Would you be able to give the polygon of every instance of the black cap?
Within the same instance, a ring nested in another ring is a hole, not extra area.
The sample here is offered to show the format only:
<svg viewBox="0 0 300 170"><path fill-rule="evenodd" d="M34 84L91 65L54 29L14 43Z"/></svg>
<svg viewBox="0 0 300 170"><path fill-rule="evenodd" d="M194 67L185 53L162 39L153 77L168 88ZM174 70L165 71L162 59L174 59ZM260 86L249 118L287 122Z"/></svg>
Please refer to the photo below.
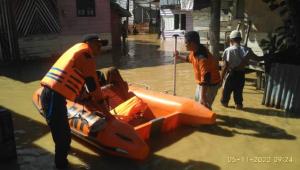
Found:
<svg viewBox="0 0 300 170"><path fill-rule="evenodd" d="M84 35L83 38L82 42L87 42L91 41L96 40L102 45L100 46L107 46L108 44L108 40L103 39L99 38L100 37L96 34L86 34L88 35Z"/></svg>
<svg viewBox="0 0 300 170"><path fill-rule="evenodd" d="M185 36L186 41L191 42L193 42L197 44L200 44L200 37L198 32L194 31L190 31L186 33Z"/></svg>

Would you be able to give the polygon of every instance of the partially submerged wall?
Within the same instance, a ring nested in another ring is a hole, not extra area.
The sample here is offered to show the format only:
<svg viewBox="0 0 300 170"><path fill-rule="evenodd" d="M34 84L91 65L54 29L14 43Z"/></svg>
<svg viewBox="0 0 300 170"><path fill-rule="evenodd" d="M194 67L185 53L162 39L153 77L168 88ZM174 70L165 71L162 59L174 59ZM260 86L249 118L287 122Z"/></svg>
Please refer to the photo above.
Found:
<svg viewBox="0 0 300 170"><path fill-rule="evenodd" d="M54 34L50 35L39 35L20 38L19 39L20 55L22 60L27 60L39 58L56 57L57 57L70 47L74 45L76 43L80 42L82 39L83 34L75 35L68 35ZM111 45L111 33L100 33L100 37L104 39L108 39ZM103 47L102 50L104 51L108 50L112 47L109 45L110 46Z"/></svg>
<svg viewBox="0 0 300 170"><path fill-rule="evenodd" d="M24 30L19 38L20 55L23 60L29 59L51 57L56 57L76 43L80 42L85 34L95 33L100 34L101 38L109 40L109 47L105 47L106 49L110 47L111 43L111 27L110 6L110 2L106 0L99 0L95 1L95 16L78 16L77 13L76 1L72 0L56 1L55 3L51 1L52 7L47 6L46 1L33 1L34 0L26 1L16 0L15 7L16 8L17 24L21 30L18 31ZM57 31L53 31L50 29L52 25L51 23L57 23L58 27L59 27ZM35 15L36 12L42 12L43 15ZM53 9L53 5L58 10L48 10ZM32 16L33 20L27 20ZM33 10L35 7L38 11ZM25 31L30 29L31 31Z"/></svg>

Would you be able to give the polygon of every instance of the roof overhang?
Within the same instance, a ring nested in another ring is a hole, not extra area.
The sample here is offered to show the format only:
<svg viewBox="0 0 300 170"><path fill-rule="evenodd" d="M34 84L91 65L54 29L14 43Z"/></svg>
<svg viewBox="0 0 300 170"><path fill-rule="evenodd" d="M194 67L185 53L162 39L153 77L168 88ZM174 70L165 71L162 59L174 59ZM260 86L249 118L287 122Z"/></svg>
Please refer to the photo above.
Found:
<svg viewBox="0 0 300 170"><path fill-rule="evenodd" d="M123 8L117 3L112 1L110 1L110 5L111 9L115 10L121 17L130 17L132 16L130 12Z"/></svg>
<svg viewBox="0 0 300 170"><path fill-rule="evenodd" d="M154 10L156 10L160 8L160 4L159 0L135 0L135 3L140 6L144 8L149 8L151 4L151 9Z"/></svg>
<svg viewBox="0 0 300 170"><path fill-rule="evenodd" d="M181 9L182 5L183 7L181 0L162 0L158 1L160 2L160 7L166 9ZM193 7L189 10L199 10L210 6L211 5L211 1L209 0L191 0L193 5Z"/></svg>

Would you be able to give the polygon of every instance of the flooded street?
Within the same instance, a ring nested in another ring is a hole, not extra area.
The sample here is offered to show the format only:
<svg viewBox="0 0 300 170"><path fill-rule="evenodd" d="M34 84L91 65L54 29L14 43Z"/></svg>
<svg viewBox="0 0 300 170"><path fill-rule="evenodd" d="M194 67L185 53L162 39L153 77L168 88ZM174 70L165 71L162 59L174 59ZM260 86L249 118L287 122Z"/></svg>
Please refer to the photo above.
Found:
<svg viewBox="0 0 300 170"><path fill-rule="evenodd" d="M111 170L111 169L134 170L215 170L223 169L228 170L283 170L295 170L300 167L300 119L293 118L279 110L265 107L261 103L263 91L255 89L254 82L256 78L254 73L247 74L244 96L245 109L241 111L231 107L225 108L220 105L220 89L213 105L213 111L218 114L217 125L194 128L181 128L173 132L159 136L149 142L152 151L148 159L142 162L137 162L117 157L112 157L102 153L94 152L92 148L87 148L78 140L72 140L71 152L68 158L74 169ZM0 170L52 170L54 166L54 145L44 118L40 115L32 103L32 94L39 86L39 82L54 61L50 61L28 61L24 65L13 68L3 66L0 70L0 106L13 112L13 116L18 158L17 162L5 164L0 163ZM128 37L128 54L120 57L121 53L115 50L104 53L102 57L97 60L98 68L104 71L113 65L119 68L123 78L131 84L147 88L151 90L172 94L173 84L173 61L174 39L164 41L158 40L155 35L137 35ZM189 98L193 98L195 86L192 66L187 63L177 63L177 95ZM178 49L184 52L183 40L179 40ZM231 99L230 107L234 105Z"/></svg>

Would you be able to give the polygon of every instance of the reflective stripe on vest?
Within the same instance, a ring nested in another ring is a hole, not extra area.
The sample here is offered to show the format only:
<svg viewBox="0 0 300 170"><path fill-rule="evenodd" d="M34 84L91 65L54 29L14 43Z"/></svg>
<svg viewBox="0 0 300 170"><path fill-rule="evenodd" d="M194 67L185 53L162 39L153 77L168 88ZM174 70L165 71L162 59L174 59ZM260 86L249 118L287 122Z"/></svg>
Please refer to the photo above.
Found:
<svg viewBox="0 0 300 170"><path fill-rule="evenodd" d="M83 86L84 82L84 77L80 71L74 67L74 61L78 55L76 57L75 55L78 51L87 52L88 52L88 48L87 44L81 43L75 45L65 52L57 61L48 72L44 77L41 82L41 84L47 86L52 89L59 93L68 99L74 101L76 97L77 96L78 96Z"/></svg>

